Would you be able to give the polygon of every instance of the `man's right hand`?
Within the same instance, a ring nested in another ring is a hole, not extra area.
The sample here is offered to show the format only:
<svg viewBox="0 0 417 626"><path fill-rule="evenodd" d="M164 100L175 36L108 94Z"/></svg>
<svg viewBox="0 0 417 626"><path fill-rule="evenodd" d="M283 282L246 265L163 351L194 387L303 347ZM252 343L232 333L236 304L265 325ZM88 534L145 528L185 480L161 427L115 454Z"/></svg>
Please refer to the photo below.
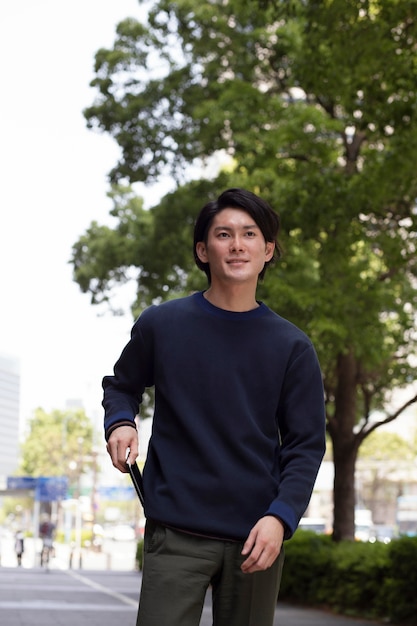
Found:
<svg viewBox="0 0 417 626"><path fill-rule="evenodd" d="M138 456L138 434L136 429L129 426L120 426L113 431L110 436L107 443L107 450L111 458L113 465L120 471L124 473L128 472L126 465L127 462L133 464Z"/></svg>

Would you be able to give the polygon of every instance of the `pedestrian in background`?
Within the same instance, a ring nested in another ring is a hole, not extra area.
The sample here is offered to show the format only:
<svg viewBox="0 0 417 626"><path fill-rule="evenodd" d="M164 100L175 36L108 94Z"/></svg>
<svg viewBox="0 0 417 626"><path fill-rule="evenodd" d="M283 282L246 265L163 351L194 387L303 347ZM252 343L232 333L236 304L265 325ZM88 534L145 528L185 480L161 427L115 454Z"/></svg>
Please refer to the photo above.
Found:
<svg viewBox="0 0 417 626"><path fill-rule="evenodd" d="M208 278L208 290L147 308L133 326L131 338L115 365L114 375L103 378L106 439L112 462L121 472L126 472L126 458L133 463L138 455L138 438L135 421L145 387L155 386L155 405L152 434L144 470L145 515L146 519L143 577L137 626L198 626L207 589L212 586L214 626L272 626L282 570L284 539L290 539L308 505L325 447L324 396L320 368L315 351L307 335L256 299L257 281L263 278L268 265L281 255L278 243L279 217L271 207L254 193L241 189L229 189L201 209L194 228L194 260Z"/></svg>
<svg viewBox="0 0 417 626"><path fill-rule="evenodd" d="M56 528L55 524L51 521L47 515L45 515L44 518L39 527L39 536L42 541L42 545L41 549L40 560L41 567L48 566L49 562L51 558L54 554L54 537Z"/></svg>
<svg viewBox="0 0 417 626"><path fill-rule="evenodd" d="M22 558L24 551L24 536L23 531L19 530L16 532L15 539L15 552L16 554L18 567L20 567L22 563Z"/></svg>

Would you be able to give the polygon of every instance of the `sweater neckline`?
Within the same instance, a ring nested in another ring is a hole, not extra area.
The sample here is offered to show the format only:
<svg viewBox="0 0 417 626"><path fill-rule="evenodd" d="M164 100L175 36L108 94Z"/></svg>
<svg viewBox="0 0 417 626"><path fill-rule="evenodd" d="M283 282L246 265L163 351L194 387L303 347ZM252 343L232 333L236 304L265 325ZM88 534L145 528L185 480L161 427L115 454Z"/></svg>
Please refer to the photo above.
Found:
<svg viewBox="0 0 417 626"><path fill-rule="evenodd" d="M193 295L195 297L200 307L210 314L219 317L226 319L241 320L248 320L260 317L264 315L267 309L266 305L260 301L256 302L260 305L256 308L248 311L242 312L231 311L220 308L209 302L204 296L204 290Z"/></svg>

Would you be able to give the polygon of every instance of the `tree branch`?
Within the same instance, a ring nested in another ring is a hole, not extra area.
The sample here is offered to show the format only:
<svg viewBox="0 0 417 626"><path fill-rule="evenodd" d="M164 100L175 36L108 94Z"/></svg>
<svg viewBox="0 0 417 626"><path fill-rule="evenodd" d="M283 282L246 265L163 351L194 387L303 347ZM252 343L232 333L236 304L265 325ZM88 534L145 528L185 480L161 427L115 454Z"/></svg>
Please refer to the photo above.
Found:
<svg viewBox="0 0 417 626"><path fill-rule="evenodd" d="M359 438L362 440L366 438L370 433L374 431L378 428L393 421L398 418L399 415L405 411L408 407L417 402L417 393L416 395L403 404L400 408L390 415L389 415L384 419L369 425L369 423L365 423L364 425L358 433Z"/></svg>

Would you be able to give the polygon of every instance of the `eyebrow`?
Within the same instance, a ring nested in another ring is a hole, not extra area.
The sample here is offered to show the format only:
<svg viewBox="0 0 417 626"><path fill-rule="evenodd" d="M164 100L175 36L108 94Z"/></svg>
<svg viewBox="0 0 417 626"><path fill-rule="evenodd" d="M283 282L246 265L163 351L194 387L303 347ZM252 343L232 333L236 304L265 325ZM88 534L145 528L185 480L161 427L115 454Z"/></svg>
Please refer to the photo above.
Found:
<svg viewBox="0 0 417 626"><path fill-rule="evenodd" d="M214 227L214 231L222 231L220 230L230 231L234 230L234 228L227 226L223 226L219 225L219 226ZM245 230L255 229L259 229L259 227L255 222L254 224L248 225L244 225L242 228Z"/></svg>

